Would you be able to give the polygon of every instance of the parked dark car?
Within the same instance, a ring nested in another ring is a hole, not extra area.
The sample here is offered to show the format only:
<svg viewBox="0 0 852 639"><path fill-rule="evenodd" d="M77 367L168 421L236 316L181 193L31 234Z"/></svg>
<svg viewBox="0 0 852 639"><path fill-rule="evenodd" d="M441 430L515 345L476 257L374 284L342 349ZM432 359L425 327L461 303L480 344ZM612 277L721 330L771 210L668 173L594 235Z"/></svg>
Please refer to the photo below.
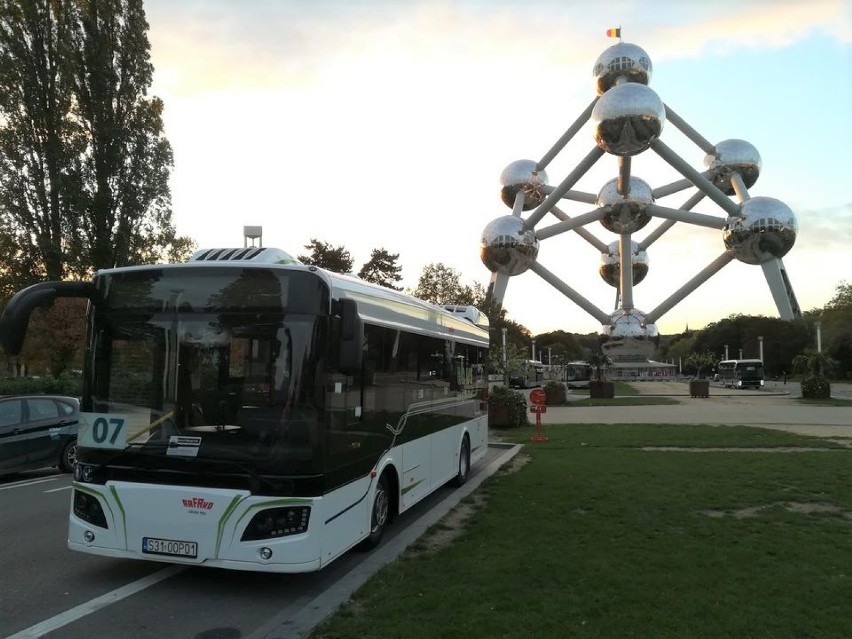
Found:
<svg viewBox="0 0 852 639"><path fill-rule="evenodd" d="M76 446L79 416L79 401L73 397L44 395L10 396L0 397L0 475L52 466L58 467L64 472L72 472L76 461Z"/></svg>

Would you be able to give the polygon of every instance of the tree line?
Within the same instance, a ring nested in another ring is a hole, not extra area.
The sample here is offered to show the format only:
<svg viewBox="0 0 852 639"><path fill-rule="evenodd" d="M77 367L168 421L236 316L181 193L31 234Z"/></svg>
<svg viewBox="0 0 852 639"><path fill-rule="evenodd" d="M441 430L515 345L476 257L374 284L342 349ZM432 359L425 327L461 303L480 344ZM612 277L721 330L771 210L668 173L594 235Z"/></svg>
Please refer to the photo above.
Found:
<svg viewBox="0 0 852 639"><path fill-rule="evenodd" d="M658 353L661 359L685 363L692 355L706 354L708 358L717 362L725 358L726 351L729 359L757 358L761 355L760 348L762 337L764 366L767 376L780 378L798 371L794 363L796 356L816 351L818 344L827 359L834 377L843 379L852 377L852 285L842 280L838 285L832 298L824 307L805 312L800 320L788 321L762 316L734 315L712 323L702 329L671 336L662 340ZM687 364L685 372L691 373L695 365Z"/></svg>

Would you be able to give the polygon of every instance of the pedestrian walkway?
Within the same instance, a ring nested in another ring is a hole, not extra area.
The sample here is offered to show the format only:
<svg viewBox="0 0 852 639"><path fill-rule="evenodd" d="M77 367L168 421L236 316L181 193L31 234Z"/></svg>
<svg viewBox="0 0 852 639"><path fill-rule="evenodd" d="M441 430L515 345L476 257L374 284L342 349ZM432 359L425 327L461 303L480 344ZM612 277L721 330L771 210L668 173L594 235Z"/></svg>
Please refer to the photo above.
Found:
<svg viewBox="0 0 852 639"><path fill-rule="evenodd" d="M642 395L668 396L678 400L678 405L623 406L588 407L584 406L548 406L542 417L542 424L599 423L604 424L645 423L669 424L743 425L767 428L823 437L852 438L852 407L804 405L796 401L792 393L798 394L798 384L788 384L791 388L787 391L774 387L759 391L733 391L711 386L710 398L690 398L686 382L639 382L630 384ZM846 396L852 385L838 385L838 395Z"/></svg>

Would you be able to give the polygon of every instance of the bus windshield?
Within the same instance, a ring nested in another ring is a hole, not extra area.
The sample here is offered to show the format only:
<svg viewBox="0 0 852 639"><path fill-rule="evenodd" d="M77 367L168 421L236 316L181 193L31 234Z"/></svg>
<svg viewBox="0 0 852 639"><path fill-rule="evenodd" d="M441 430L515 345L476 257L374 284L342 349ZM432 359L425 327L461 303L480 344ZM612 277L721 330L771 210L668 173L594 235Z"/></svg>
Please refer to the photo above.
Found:
<svg viewBox="0 0 852 639"><path fill-rule="evenodd" d="M214 468L238 462L254 472L287 475L318 472L319 420L324 399L322 382L317 373L328 325L321 280L307 273L279 272L263 269L184 268L178 271L163 269L116 272L97 282L99 292L90 321L89 377L83 408L97 416L113 416L126 421L126 430L111 449L106 450L85 439L79 443L81 462L163 468L185 468L188 463Z"/></svg>

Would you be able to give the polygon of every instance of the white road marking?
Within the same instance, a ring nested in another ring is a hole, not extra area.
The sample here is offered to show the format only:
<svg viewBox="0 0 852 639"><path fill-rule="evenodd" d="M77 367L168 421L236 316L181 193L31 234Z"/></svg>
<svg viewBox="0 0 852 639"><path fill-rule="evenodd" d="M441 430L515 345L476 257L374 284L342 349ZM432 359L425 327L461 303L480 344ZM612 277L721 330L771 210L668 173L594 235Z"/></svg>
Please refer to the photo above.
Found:
<svg viewBox="0 0 852 639"><path fill-rule="evenodd" d="M0 486L0 490L4 490L28 486L46 482L55 481L59 477L50 477L46 478L32 480L24 480L2 486Z"/></svg>
<svg viewBox="0 0 852 639"><path fill-rule="evenodd" d="M70 489L73 487L69 485L70 486L66 486L58 488L42 491L45 493L51 493Z"/></svg>
<svg viewBox="0 0 852 639"><path fill-rule="evenodd" d="M5 639L36 639L116 602L120 601L136 593L186 570L186 566L171 566L107 593L10 636Z"/></svg>

